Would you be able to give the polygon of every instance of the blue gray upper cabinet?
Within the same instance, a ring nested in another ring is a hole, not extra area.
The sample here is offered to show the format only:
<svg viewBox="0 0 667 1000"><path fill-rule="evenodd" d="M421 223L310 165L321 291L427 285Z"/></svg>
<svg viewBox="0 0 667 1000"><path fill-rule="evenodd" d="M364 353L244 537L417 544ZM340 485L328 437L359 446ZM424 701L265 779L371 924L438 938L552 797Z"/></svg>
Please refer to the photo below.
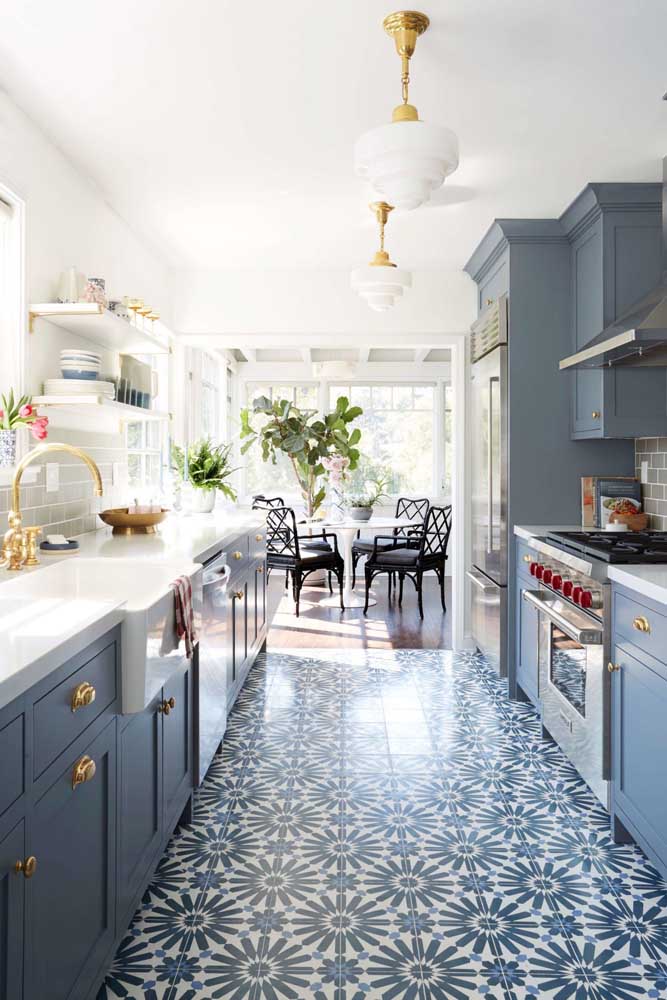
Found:
<svg viewBox="0 0 667 1000"><path fill-rule="evenodd" d="M608 325L617 319L658 282L662 268L661 245L661 185L624 183L620 184L589 184L561 216L560 222L570 244L571 270L572 352L582 349ZM640 436L661 436L667 434L667 369L611 367L603 370L577 371L561 374L571 385L571 434L574 439L601 438L632 438Z"/></svg>

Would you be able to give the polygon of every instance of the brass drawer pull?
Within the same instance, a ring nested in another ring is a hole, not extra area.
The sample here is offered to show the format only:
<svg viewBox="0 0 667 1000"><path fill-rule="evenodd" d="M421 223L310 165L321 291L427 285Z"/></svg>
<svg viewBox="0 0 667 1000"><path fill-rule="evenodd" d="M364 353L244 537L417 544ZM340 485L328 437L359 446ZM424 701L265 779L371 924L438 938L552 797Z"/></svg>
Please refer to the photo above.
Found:
<svg viewBox="0 0 667 1000"><path fill-rule="evenodd" d="M651 633L651 627L649 622L647 618L643 616L639 616L634 618L633 623L633 628L643 633Z"/></svg>
<svg viewBox="0 0 667 1000"><path fill-rule="evenodd" d="M85 783L93 779L96 773L96 766L94 760L85 754L74 766L72 774L72 790L76 789L78 785Z"/></svg>
<svg viewBox="0 0 667 1000"><path fill-rule="evenodd" d="M596 411L592 411L592 419L596 419L596 420L600 418L600 411L594 410Z"/></svg>
<svg viewBox="0 0 667 1000"><path fill-rule="evenodd" d="M245 591L241 590L239 591L235 591L233 597L239 600L242 600L244 596L244 592Z"/></svg>
<svg viewBox="0 0 667 1000"><path fill-rule="evenodd" d="M259 566L256 571L258 574L262 574L264 572L264 568L263 566Z"/></svg>
<svg viewBox="0 0 667 1000"><path fill-rule="evenodd" d="M608 668L609 673L620 671L621 668L619 664L616 664L612 662L609 662L608 665L607 670Z"/></svg>
<svg viewBox="0 0 667 1000"><path fill-rule="evenodd" d="M176 703L175 699L173 696L168 699L163 701L159 706L158 711L166 716L168 716L175 707Z"/></svg>
<svg viewBox="0 0 667 1000"><path fill-rule="evenodd" d="M94 687L88 682L84 681L76 687L72 695L71 702L71 711L74 713L80 708L87 706L94 702L96 697L96 692Z"/></svg>
<svg viewBox="0 0 667 1000"><path fill-rule="evenodd" d="M528 554L523 554L523 559L524 563L530 563L534 561L534 559L532 555Z"/></svg>
<svg viewBox="0 0 667 1000"><path fill-rule="evenodd" d="M233 554L233 558L236 560L240 560L243 556L242 552L236 550Z"/></svg>
<svg viewBox="0 0 667 1000"><path fill-rule="evenodd" d="M18 859L15 864L15 872L18 874L23 874L25 879L30 879L33 875L37 866L37 859L33 856L29 856L23 861Z"/></svg>
<svg viewBox="0 0 667 1000"><path fill-rule="evenodd" d="M261 534L257 534L255 535L255 539L257 542L261 542L263 539L263 535Z"/></svg>

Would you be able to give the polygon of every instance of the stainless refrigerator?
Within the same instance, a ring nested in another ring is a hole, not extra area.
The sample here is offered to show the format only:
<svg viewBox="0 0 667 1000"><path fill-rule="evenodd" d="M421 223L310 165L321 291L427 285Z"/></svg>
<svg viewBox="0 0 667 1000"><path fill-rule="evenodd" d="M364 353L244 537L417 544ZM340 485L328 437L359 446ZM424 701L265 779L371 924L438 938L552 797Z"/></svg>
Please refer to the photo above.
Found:
<svg viewBox="0 0 667 1000"><path fill-rule="evenodd" d="M476 646L498 670L501 677L507 676L507 583L508 561L507 509L508 443L508 368L507 364L508 298L504 295L486 307L472 327L470 340L471 492L471 565L466 574L470 583L471 629Z"/></svg>

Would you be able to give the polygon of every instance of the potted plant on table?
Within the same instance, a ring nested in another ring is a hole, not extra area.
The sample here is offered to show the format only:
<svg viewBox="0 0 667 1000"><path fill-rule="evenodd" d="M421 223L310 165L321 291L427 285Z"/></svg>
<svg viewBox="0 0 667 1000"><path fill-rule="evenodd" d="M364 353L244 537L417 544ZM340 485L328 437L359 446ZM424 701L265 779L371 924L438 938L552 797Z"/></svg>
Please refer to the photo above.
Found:
<svg viewBox="0 0 667 1000"><path fill-rule="evenodd" d="M40 416L32 403L32 397L28 395L23 395L16 400L13 388L8 396L2 395L2 407L0 411L0 467L9 467L14 465L16 460L16 445L17 429L23 426L27 427L34 438L38 441L44 440L47 436L48 417Z"/></svg>
<svg viewBox="0 0 667 1000"><path fill-rule="evenodd" d="M381 498L388 496L386 489L389 483L389 476L380 475L368 482L368 488L362 495L349 496L346 501L346 510L351 518L362 522L370 520L374 508Z"/></svg>
<svg viewBox="0 0 667 1000"><path fill-rule="evenodd" d="M361 437L359 428L350 429L350 424L363 413L359 406L351 407L347 398L340 396L332 412L321 417L316 410L302 410L289 400L272 401L266 397L255 399L251 410L247 408L241 411L241 437L244 441L241 450L242 455L257 444L261 445L263 460L276 464L278 455L283 454L289 459L304 503L307 518L311 519L316 515L326 496L326 490L320 481L326 470L323 460L338 454L348 460L350 471L356 468L360 455L357 445ZM253 427L250 416L256 417L261 426Z"/></svg>
<svg viewBox="0 0 667 1000"><path fill-rule="evenodd" d="M238 495L228 480L236 469L231 466L232 444L214 444L210 438L204 438L184 449L176 445L172 446L172 462L182 481L189 483L192 488L192 512L197 513L210 513L214 508L218 490L230 500L236 501Z"/></svg>

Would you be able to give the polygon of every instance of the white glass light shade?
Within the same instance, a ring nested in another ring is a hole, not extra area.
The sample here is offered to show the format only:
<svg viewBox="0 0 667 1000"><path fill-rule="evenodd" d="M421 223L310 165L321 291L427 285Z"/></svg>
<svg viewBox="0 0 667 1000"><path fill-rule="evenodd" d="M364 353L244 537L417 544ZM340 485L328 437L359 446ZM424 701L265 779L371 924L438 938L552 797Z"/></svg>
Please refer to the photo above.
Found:
<svg viewBox="0 0 667 1000"><path fill-rule="evenodd" d="M403 289L411 287L411 273L395 267L367 265L352 271L351 280L352 287L361 297L365 299L370 307L376 311L385 311L392 307L397 299L403 294Z"/></svg>
<svg viewBox="0 0 667 1000"><path fill-rule="evenodd" d="M354 151L355 170L358 175L369 180L375 189L395 208L413 209L429 199L431 192L442 185L444 181L458 166L458 138L449 128L418 121L400 121L385 124L368 131L357 140Z"/></svg>

